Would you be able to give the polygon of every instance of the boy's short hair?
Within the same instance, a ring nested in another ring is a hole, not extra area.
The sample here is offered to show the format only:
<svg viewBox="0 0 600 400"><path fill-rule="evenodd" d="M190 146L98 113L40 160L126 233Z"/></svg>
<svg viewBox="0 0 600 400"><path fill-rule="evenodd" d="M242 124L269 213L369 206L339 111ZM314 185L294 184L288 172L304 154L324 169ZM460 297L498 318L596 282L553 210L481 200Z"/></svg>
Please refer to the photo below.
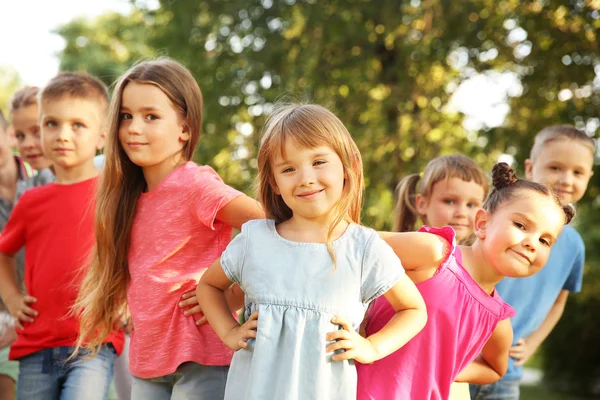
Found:
<svg viewBox="0 0 600 400"><path fill-rule="evenodd" d="M1 128L4 132L8 127L8 123L4 116L4 115L1 109L0 112L0 130Z"/></svg>
<svg viewBox="0 0 600 400"><path fill-rule="evenodd" d="M595 154L595 141L584 132L571 125L553 125L543 129L536 134L530 154L530 160L535 161L536 158L540 153L543 147L548 143L555 140L562 139L575 140L579 142L583 145L589 148L593 155Z"/></svg>
<svg viewBox="0 0 600 400"><path fill-rule="evenodd" d="M101 102L104 107L108 107L109 100L107 87L104 83L95 77L86 73L76 72L62 72L50 80L46 86L42 90L39 95L39 100L40 104L50 100L58 100L66 97L73 98L91 100L97 100Z"/></svg>
<svg viewBox="0 0 600 400"><path fill-rule="evenodd" d="M39 88L35 86L26 86L14 93L11 100L11 104L10 111L11 113L19 109L33 105L37 105Z"/></svg>

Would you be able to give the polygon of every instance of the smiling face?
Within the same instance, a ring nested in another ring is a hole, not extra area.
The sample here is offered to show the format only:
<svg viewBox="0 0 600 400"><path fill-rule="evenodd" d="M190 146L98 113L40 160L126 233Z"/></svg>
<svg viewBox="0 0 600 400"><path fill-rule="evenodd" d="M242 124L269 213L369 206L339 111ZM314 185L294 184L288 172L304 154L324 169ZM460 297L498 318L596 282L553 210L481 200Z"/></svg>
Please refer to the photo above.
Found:
<svg viewBox="0 0 600 400"><path fill-rule="evenodd" d="M561 138L546 142L534 160L526 160L525 166L527 179L550 186L554 189L563 204L576 203L584 194L592 174L593 160L593 153L590 148L579 141Z"/></svg>
<svg viewBox="0 0 600 400"><path fill-rule="evenodd" d="M17 109L12 112L12 118L13 126L17 143L17 148L24 161L31 165L33 169L40 170L50 166L50 160L46 158L43 152L41 138L41 132L38 117L38 108L37 104L27 106Z"/></svg>
<svg viewBox="0 0 600 400"><path fill-rule="evenodd" d="M328 223L333 209L342 196L344 185L344 168L340 157L330 148L326 146L311 148L300 147L291 140L285 142L283 154L281 152L271 161L271 168L273 172L274 184L273 189L293 212L293 219L316 220Z"/></svg>
<svg viewBox="0 0 600 400"><path fill-rule="evenodd" d="M104 142L104 107L98 100L67 97L63 97L42 102L40 111L41 129L41 137L44 153L54 165L64 168L78 167L84 163L92 163L97 150L102 149Z"/></svg>
<svg viewBox="0 0 600 400"><path fill-rule="evenodd" d="M531 190L522 189L515 194L515 198L499 206L491 215L482 209L477 212L475 223L475 232L478 239L483 241L483 248L488 262L494 269L498 275L512 277L524 277L532 275L539 271L546 263L552 245L560 233L565 223L565 214L552 198Z"/></svg>
<svg viewBox="0 0 600 400"><path fill-rule="evenodd" d="M122 95L119 128L119 137L120 143L127 155L133 163L143 168L159 166L174 158L181 153L185 143L191 138L184 118L180 115L166 94L156 85L133 82L127 84Z"/></svg>
<svg viewBox="0 0 600 400"><path fill-rule="evenodd" d="M459 178L450 178L438 181L432 187L431 194L427 197L417 194L415 203L417 211L421 216L426 224L434 227L451 226L456 232L456 237L458 241L469 238L473 232L474 217L478 209L480 209L484 199L484 188L480 185L473 181L465 181Z"/></svg>

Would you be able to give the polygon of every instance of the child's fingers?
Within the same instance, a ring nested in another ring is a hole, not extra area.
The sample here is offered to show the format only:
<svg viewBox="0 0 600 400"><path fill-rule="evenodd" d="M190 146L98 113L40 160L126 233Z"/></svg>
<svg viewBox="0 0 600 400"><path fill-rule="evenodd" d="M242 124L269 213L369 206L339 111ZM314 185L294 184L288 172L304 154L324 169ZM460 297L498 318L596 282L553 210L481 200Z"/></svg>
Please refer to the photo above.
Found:
<svg viewBox="0 0 600 400"><path fill-rule="evenodd" d="M244 340L251 338L254 338L254 340L257 336L257 331L255 330L247 330L242 333L242 336Z"/></svg>
<svg viewBox="0 0 600 400"><path fill-rule="evenodd" d="M178 306L181 308L183 308L194 305L198 305L198 302L196 297L195 295L179 302Z"/></svg>
<svg viewBox="0 0 600 400"><path fill-rule="evenodd" d="M337 350L346 350L353 349L354 345L352 341L350 340L341 340L331 344L326 348L326 352L329 353L333 352Z"/></svg>
<svg viewBox="0 0 600 400"><path fill-rule="evenodd" d="M255 312L251 314L247 320L247 322L249 322L253 320L257 320L258 318L258 311L255 311Z"/></svg>
<svg viewBox="0 0 600 400"><path fill-rule="evenodd" d="M34 321L34 319L26 314L22 311L22 310L18 312L16 320L17 320L30 323Z"/></svg>
<svg viewBox="0 0 600 400"><path fill-rule="evenodd" d="M184 310L184 315L188 316L191 315L203 312L200 306L201 305L196 305L196 306L185 311Z"/></svg>
<svg viewBox="0 0 600 400"><path fill-rule="evenodd" d="M203 316L194 323L198 326L205 324L207 322L207 318L204 316Z"/></svg>
<svg viewBox="0 0 600 400"><path fill-rule="evenodd" d="M349 331L345 330L336 330L338 331L331 332L327 334L326 339L328 341L333 341L343 339L351 339L352 334Z"/></svg>
<svg viewBox="0 0 600 400"><path fill-rule="evenodd" d="M187 299L191 297L196 297L196 291L194 290L187 292L182 295L182 299Z"/></svg>
<svg viewBox="0 0 600 400"><path fill-rule="evenodd" d="M344 330L349 331L353 330L351 326L351 324L346 318L338 316L336 316L332 318L331 322L338 325L341 325Z"/></svg>
<svg viewBox="0 0 600 400"><path fill-rule="evenodd" d="M38 315L38 311L34 309L27 306L28 305L23 304L20 308L20 310L19 311L24 315L35 317Z"/></svg>
<svg viewBox="0 0 600 400"><path fill-rule="evenodd" d="M23 330L24 328L24 326L23 326L18 318L15 318L14 320L14 324L15 328L19 330Z"/></svg>
<svg viewBox="0 0 600 400"><path fill-rule="evenodd" d="M37 299L34 297L27 295L26 294L23 298L23 301L26 303L33 303L37 302Z"/></svg>
<svg viewBox="0 0 600 400"><path fill-rule="evenodd" d="M340 352L342 353L337 353L332 356L332 359L335 361L341 361L345 360L354 359L355 357L355 351L353 350L349 350L351 351Z"/></svg>

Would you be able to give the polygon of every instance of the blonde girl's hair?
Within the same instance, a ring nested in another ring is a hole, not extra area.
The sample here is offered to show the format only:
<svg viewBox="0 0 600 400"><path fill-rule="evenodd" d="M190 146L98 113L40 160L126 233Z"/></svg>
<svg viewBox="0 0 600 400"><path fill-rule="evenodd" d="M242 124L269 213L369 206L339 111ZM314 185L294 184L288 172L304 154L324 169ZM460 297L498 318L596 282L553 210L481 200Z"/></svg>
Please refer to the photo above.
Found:
<svg viewBox="0 0 600 400"><path fill-rule="evenodd" d="M344 172L344 184L342 196L335 206L327 237L327 247L335 263L335 256L332 245L332 235L336 226L343 220L360 224L360 218L364 185L363 180L363 168L361 155L349 132L341 121L329 110L319 105L281 103L276 105L266 124L258 153L258 168L257 185L258 197L264 208L267 218L273 219L277 224L292 218L293 212L278 194L274 192L275 182L272 166L275 157L279 154L285 155L285 145L289 140L299 147L310 148L326 146L332 149L342 161Z"/></svg>
<svg viewBox="0 0 600 400"><path fill-rule="evenodd" d="M432 194L433 187L437 182L454 178L458 178L467 182L473 181L484 189L484 199L487 195L488 189L488 180L483 170L470 158L459 154L443 156L435 158L428 163L422 175L420 174L413 174L406 177L400 181L396 188L396 194L395 219L393 229L398 232L411 232L416 229L416 225L419 215L416 209L416 195L419 194L427 198Z"/></svg>
<svg viewBox="0 0 600 400"><path fill-rule="evenodd" d="M185 122L189 131L190 137L181 150L182 159L187 161L192 159L201 132L202 116L202 94L196 81L189 71L181 64L170 59L163 58L137 64L122 76L116 84L109 110L109 128L105 152L105 164L98 188L95 219L96 244L93 250L93 259L82 284L74 309L75 314L80 318L80 336L77 343L77 347L87 347L93 357L97 354L104 340L112 331L125 311L127 286L130 279L128 259L132 228L140 195L147 186L141 168L133 163L127 156L119 141L120 114L122 94L127 85L132 82L156 86L166 95Z"/></svg>

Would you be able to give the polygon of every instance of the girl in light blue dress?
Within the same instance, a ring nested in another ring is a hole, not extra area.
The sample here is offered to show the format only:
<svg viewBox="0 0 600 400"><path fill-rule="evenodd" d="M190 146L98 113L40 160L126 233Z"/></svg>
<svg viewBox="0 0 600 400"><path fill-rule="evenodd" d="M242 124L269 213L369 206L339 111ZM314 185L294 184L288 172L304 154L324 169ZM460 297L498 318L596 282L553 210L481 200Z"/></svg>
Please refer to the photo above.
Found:
<svg viewBox="0 0 600 400"><path fill-rule="evenodd" d="M283 105L277 107L267 123L258 156L258 193L268 219L247 222L217 261L204 274L197 288L197 297L206 317L223 342L236 351L230 367L225 395L225 399L351 399L356 397L357 378L353 360L369 363L384 357L401 347L422 329L426 321L425 305L416 287L406 275L394 251L372 230L359 225L363 186L362 160L358 149L341 121L327 109L316 105ZM367 338L362 337L356 332L370 301L383 294L397 313L381 331ZM245 293L245 322L240 326L229 309L223 292L235 282Z"/></svg>

